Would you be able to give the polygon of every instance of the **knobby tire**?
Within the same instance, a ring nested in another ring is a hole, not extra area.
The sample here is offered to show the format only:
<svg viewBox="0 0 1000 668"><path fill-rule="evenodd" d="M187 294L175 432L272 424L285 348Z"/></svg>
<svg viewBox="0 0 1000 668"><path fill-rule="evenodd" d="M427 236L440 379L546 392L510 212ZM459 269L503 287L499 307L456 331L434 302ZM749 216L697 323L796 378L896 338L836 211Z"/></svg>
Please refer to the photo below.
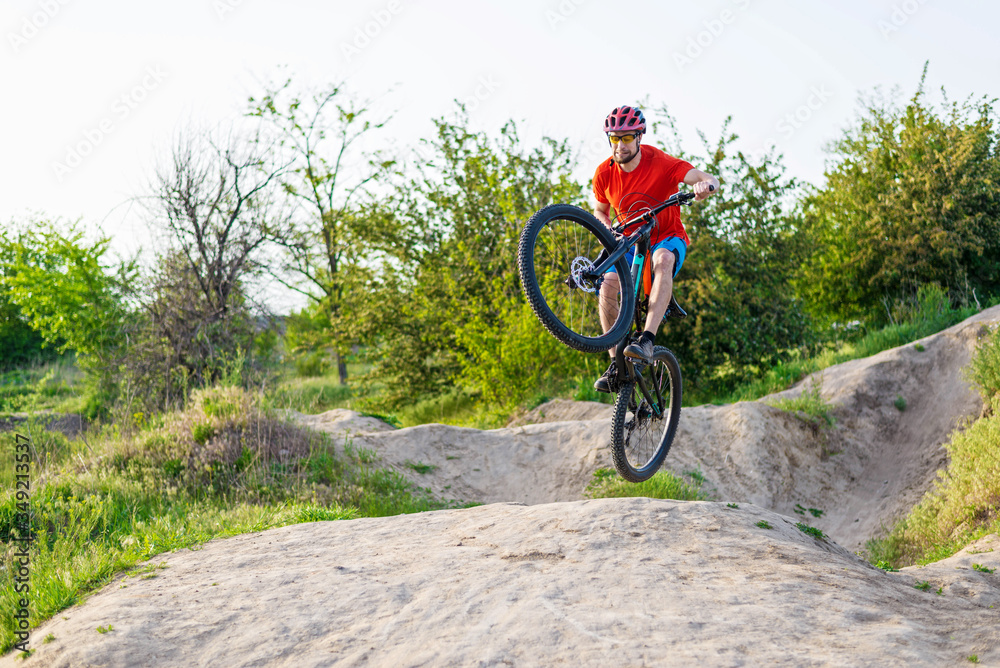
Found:
<svg viewBox="0 0 1000 668"><path fill-rule="evenodd" d="M612 251L618 244L612 232L591 213L571 205L557 204L545 207L534 214L523 229L518 248L519 273L525 295L533 311L546 329L558 340L574 349L588 353L605 351L613 347L627 335L635 306L635 294L629 282L630 268L624 256L617 261L614 266L620 279L619 312L617 320L608 332L604 333L600 321L599 294L590 293L567 282L571 275L571 265L595 261L602 248Z"/></svg>
<svg viewBox="0 0 1000 668"><path fill-rule="evenodd" d="M661 417L656 418L636 380L623 380L615 401L612 430L612 454L616 469L623 478L631 482L642 482L653 476L660 467L674 440L680 415L682 394L682 381L679 365L673 354L664 346L655 346L652 365L635 364L636 374L641 372L651 395L656 400L656 386L659 386L663 403Z"/></svg>

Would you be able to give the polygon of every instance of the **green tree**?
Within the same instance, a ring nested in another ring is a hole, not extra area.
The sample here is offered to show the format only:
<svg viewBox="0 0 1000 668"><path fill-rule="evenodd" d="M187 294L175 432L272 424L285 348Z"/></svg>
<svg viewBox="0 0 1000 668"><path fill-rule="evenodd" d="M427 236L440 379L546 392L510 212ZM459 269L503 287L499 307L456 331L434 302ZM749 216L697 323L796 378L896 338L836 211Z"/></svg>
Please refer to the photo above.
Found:
<svg viewBox="0 0 1000 668"><path fill-rule="evenodd" d="M537 390L545 379L583 365L583 357L555 341L538 325L523 299L516 266L517 239L528 217L541 207L557 201L584 204L582 187L569 178L574 159L567 143L545 138L536 149L523 149L514 122L506 124L496 139L470 129L464 109L454 121L436 119L437 136L423 145L415 177L399 189L399 218L416 234L405 262L386 266L365 285L370 297L368 310L354 322L354 334L371 345L372 379L382 385L387 402L442 392L458 385L498 407L507 407Z"/></svg>
<svg viewBox="0 0 1000 668"><path fill-rule="evenodd" d="M128 314L127 299L129 286L137 277L136 261L108 262L107 255L111 239L103 236L89 243L77 222L60 229L60 225L39 220L28 229L6 238L8 253L2 279L10 298L50 345L58 346L60 352L72 349L86 362L100 364L108 352L118 348L118 336Z"/></svg>
<svg viewBox="0 0 1000 668"><path fill-rule="evenodd" d="M295 93L290 79L280 86L267 86L260 98L249 98L249 115L263 119L273 134L279 152L290 165L281 180L293 209L292 230L283 243L286 261L275 274L280 282L309 298L313 309L318 309L327 319L325 346L313 337L299 337L308 349L331 347L336 354L341 383L347 383L347 371L344 356L353 341L346 330L357 316L354 305L367 297L359 288L384 257L397 257L406 246L405 233L393 211L372 195L372 186L394 175L395 161L365 147L365 140L389 120L373 120L368 105L348 98L343 86L331 85L303 96Z"/></svg>
<svg viewBox="0 0 1000 668"><path fill-rule="evenodd" d="M788 284L804 253L803 240L798 232L800 219L794 202L799 184L787 177L779 156L772 153L752 158L736 149L737 135L730 131L728 118L718 139L713 145L701 134L704 155L684 154L673 120L662 106L657 113L656 131L664 124L672 131L661 135L670 144L664 147L670 154L687 159L696 167L720 177L721 193L682 211L683 220L692 242L674 287L678 300L691 315L687 320L671 321L661 331L663 341L678 353L688 386L720 392L775 365L799 348L812 342L810 322Z"/></svg>
<svg viewBox="0 0 1000 668"><path fill-rule="evenodd" d="M815 193L807 202L806 224L814 251L796 281L797 290L807 300L811 312L825 322L859 319L878 324L891 318L891 305L899 299L915 295L920 285L935 283L949 290L954 301L969 301L1000 291L1000 150L992 103L986 99L947 103L939 110L928 103L923 90L926 68L917 92L904 108L875 94L861 101L858 120L829 148L834 163L826 174L826 186Z"/></svg>
<svg viewBox="0 0 1000 668"><path fill-rule="evenodd" d="M15 247L6 239L6 233L1 233L0 238L0 370L24 366L38 361L55 359L57 355L56 349L62 345L62 340L55 345L46 346L46 341L38 331L33 328L18 305L11 300L11 295L3 280L5 273L13 270L12 260Z"/></svg>
<svg viewBox="0 0 1000 668"><path fill-rule="evenodd" d="M98 396L106 400L114 395L114 376L126 353L126 334L133 322L130 298L132 287L139 280L136 260L109 261L110 237L104 236L88 242L78 222L65 225L44 221L36 221L22 231L6 235L4 263L0 276L10 302L18 307L26 319L47 343L60 352L76 350L78 362L96 384Z"/></svg>

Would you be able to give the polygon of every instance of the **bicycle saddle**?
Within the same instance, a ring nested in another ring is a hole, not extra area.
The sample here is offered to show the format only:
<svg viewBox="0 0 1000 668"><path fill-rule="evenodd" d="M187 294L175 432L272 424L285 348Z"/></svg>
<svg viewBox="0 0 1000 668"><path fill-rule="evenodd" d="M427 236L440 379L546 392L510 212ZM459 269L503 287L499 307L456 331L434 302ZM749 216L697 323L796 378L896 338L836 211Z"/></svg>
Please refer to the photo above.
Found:
<svg viewBox="0 0 1000 668"><path fill-rule="evenodd" d="M682 309L677 302L674 296L672 295L666 311L664 315L664 320L671 317L684 318L688 315L687 312Z"/></svg>

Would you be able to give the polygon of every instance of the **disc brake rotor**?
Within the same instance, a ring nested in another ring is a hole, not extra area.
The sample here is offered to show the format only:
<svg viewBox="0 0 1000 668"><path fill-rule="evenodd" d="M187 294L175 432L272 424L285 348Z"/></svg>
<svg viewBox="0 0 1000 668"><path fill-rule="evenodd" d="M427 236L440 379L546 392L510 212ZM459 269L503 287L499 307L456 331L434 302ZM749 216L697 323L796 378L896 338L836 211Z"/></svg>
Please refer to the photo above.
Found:
<svg viewBox="0 0 1000 668"><path fill-rule="evenodd" d="M570 269L571 276L573 281L577 287L585 292L592 294L596 292L596 289L591 281L583 278L583 273L591 270L595 267L587 257L578 257L572 261Z"/></svg>

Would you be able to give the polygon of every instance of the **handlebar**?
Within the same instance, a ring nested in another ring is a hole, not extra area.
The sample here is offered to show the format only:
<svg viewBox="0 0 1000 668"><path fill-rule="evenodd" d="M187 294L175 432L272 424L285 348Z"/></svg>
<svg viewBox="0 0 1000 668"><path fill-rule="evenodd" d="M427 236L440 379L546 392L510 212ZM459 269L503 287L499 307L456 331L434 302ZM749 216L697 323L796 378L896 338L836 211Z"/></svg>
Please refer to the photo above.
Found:
<svg viewBox="0 0 1000 668"><path fill-rule="evenodd" d="M641 223L648 223L652 221L654 216L665 209L671 206L680 206L689 205L696 196L694 192L678 192L671 196L664 202L643 213L634 220L628 221L616 226L612 226L612 231L619 234L624 234L625 229L631 226ZM715 186L710 184L709 187L709 192L714 192Z"/></svg>

